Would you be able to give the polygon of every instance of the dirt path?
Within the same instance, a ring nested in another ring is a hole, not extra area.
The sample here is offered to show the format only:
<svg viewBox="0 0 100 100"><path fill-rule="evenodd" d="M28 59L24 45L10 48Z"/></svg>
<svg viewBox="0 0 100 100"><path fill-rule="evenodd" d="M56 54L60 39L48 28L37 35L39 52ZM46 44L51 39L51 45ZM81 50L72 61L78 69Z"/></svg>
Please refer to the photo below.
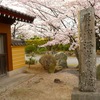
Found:
<svg viewBox="0 0 100 100"><path fill-rule="evenodd" d="M41 66L41 65L37 64L39 65L32 66L31 69L28 69L24 72L29 72L25 74L27 75L31 74L30 75L34 74L32 78L31 78L27 81L26 81L21 84L16 86L17 87L10 88L4 93L0 95L0 100L71 100L71 93L74 86L75 88L78 84L78 79L77 75L78 75L77 71L72 69L65 69L59 72L51 74L49 74L45 71L44 70ZM54 82L55 79L58 79L58 81Z"/></svg>

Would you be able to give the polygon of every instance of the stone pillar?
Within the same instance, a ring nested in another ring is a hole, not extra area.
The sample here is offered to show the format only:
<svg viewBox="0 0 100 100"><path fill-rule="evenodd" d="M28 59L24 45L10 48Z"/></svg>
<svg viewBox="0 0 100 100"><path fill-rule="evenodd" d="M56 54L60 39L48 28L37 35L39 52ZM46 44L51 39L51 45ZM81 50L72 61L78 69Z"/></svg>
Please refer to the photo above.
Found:
<svg viewBox="0 0 100 100"><path fill-rule="evenodd" d="M79 47L80 53L80 62L79 77L79 90L85 92L92 92L96 91L96 40L95 35L94 22L95 24L94 19L94 10L91 6L90 8L82 10L83 11L80 11L79 23L80 43L80 49Z"/></svg>
<svg viewBox="0 0 100 100"><path fill-rule="evenodd" d="M80 42L80 48L79 46L80 53L79 57L80 61L79 59L80 63L79 61L80 64L79 69L80 67L79 72L79 88L74 88L73 92L72 93L71 100L100 100L100 93L97 91L96 86L96 41L95 37L94 22L94 9L91 7L80 11L79 14L79 26Z"/></svg>

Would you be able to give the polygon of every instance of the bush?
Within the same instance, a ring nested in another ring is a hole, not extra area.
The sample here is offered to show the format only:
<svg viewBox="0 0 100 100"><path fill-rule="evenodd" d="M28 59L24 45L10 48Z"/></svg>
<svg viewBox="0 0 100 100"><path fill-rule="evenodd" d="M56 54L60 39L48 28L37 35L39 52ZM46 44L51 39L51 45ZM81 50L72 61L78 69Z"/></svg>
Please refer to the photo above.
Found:
<svg viewBox="0 0 100 100"><path fill-rule="evenodd" d="M48 50L61 51L69 51L70 44L62 45L63 44L59 44L52 46L48 46L48 48L47 46Z"/></svg>
<svg viewBox="0 0 100 100"><path fill-rule="evenodd" d="M47 50L47 48L43 47L39 48L38 48L36 53L40 54L44 54Z"/></svg>
<svg viewBox="0 0 100 100"><path fill-rule="evenodd" d="M63 51L69 51L70 44L65 44L67 45L63 45Z"/></svg>
<svg viewBox="0 0 100 100"><path fill-rule="evenodd" d="M36 51L37 47L34 45L29 45L25 47L25 51L26 53L30 53Z"/></svg>
<svg viewBox="0 0 100 100"><path fill-rule="evenodd" d="M38 46L38 45L42 45L46 43L47 43L47 41L49 40L40 38L36 38L34 39L30 39L25 41L26 43L26 45L34 45L34 44Z"/></svg>
<svg viewBox="0 0 100 100"><path fill-rule="evenodd" d="M30 59L32 60L26 60L25 63L29 65L32 65L36 63L36 60L34 59Z"/></svg>

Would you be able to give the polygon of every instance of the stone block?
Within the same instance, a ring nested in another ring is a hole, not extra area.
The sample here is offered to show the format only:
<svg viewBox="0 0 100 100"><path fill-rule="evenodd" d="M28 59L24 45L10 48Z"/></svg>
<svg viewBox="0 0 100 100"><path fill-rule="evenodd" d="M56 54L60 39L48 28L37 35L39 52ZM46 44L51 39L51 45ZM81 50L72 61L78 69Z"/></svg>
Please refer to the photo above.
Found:
<svg viewBox="0 0 100 100"><path fill-rule="evenodd" d="M79 89L78 88L74 88L71 96L71 100L100 100L100 93L97 89L96 92L83 92L79 91Z"/></svg>

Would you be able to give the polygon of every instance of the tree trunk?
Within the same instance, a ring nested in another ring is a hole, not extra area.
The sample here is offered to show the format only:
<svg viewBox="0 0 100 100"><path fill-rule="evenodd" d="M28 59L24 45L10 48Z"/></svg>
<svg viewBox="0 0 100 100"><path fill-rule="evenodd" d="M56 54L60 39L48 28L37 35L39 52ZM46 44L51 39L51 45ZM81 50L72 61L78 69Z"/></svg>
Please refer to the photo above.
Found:
<svg viewBox="0 0 100 100"><path fill-rule="evenodd" d="M78 61L78 65L77 68L79 68L79 63L80 65L79 61L80 63L79 58L79 48L76 48L75 50L75 54Z"/></svg>

